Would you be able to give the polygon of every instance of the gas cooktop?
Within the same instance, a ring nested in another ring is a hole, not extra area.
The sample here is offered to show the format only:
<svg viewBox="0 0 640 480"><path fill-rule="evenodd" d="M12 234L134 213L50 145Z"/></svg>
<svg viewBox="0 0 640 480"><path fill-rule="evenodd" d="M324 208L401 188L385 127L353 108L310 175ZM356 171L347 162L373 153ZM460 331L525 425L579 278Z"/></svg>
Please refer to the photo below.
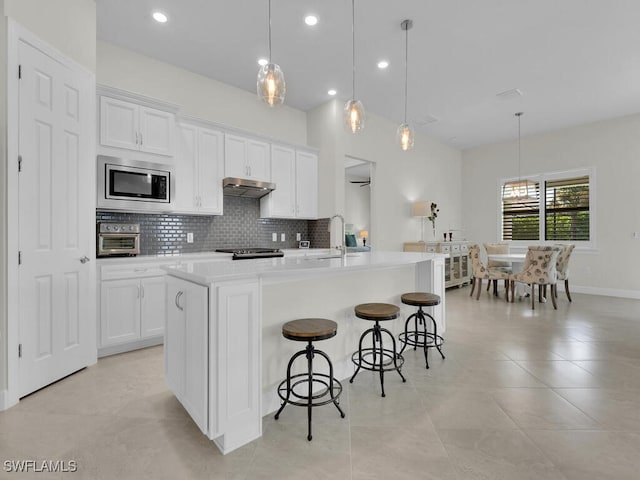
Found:
<svg viewBox="0 0 640 480"><path fill-rule="evenodd" d="M233 260L246 259L264 258L279 257L283 257L284 253L280 249L264 248L223 248L221 249L216 249L216 252L231 253L233 254Z"/></svg>

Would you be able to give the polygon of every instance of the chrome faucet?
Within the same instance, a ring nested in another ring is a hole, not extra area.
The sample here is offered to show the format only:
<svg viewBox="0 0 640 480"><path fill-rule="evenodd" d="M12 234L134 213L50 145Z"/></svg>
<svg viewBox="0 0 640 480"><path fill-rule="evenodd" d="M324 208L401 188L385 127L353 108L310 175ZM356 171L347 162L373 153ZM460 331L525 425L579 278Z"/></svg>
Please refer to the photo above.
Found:
<svg viewBox="0 0 640 480"><path fill-rule="evenodd" d="M345 220L343 216L339 214L335 214L337 215L332 216L330 220L330 224L332 222L334 218L339 218L341 221L341 244L342 245L334 247L339 250L340 250L340 252L343 257L346 256L346 249L345 238L346 234L345 227Z"/></svg>

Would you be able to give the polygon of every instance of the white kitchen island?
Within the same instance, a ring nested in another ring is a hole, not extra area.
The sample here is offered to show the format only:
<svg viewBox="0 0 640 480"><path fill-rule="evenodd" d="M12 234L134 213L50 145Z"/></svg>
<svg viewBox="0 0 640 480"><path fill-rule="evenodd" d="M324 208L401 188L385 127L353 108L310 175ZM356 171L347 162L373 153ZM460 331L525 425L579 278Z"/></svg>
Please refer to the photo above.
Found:
<svg viewBox="0 0 640 480"><path fill-rule="evenodd" d="M369 323L353 316L353 308L356 304L370 302L388 302L401 306L401 318L384 325L397 335L413 308L401 305L400 294L412 291L427 291L441 295L442 303L431 310L441 332L445 332L444 253L373 252L349 254L344 257L332 255L289 255L279 258L244 260L194 260L167 267L167 322L165 332L165 377L168 385L199 427L225 454L261 436L262 432L262 416L276 410L279 405L276 388L286 373L286 365L291 355L305 345L284 339L281 334L282 323L298 318L313 317L330 318L338 323L338 336L317 345L332 358L338 379L348 378L354 370L350 355L356 350L360 333L370 327Z"/></svg>

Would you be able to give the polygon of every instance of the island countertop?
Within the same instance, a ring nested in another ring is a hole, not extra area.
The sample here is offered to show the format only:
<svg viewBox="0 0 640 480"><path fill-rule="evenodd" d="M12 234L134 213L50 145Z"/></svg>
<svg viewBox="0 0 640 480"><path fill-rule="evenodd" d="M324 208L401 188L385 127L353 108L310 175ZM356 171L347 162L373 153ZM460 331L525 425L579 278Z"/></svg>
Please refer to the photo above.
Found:
<svg viewBox="0 0 640 480"><path fill-rule="evenodd" d="M229 260L191 259L163 267L170 275L199 284L206 285L218 281L247 279L251 278L274 279L309 275L334 274L344 271L354 271L414 264L439 258L447 258L447 254L431 253L374 251L370 252L349 253L345 256L333 254L297 256L290 256L245 260Z"/></svg>

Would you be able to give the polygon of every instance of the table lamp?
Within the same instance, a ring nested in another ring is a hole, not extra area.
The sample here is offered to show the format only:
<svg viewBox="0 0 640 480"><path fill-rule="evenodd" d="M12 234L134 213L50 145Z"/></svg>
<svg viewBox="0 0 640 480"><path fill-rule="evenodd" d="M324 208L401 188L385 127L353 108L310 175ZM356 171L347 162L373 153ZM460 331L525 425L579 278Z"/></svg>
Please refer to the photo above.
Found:
<svg viewBox="0 0 640 480"><path fill-rule="evenodd" d="M431 213L430 208L430 202L424 201L415 201L412 206L412 216L421 218L421 238L420 242L424 243L424 226L425 218L429 217Z"/></svg>
<svg viewBox="0 0 640 480"><path fill-rule="evenodd" d="M366 238L368 235L368 231L366 230L361 230L359 233L359 234L363 241L363 246L366 246Z"/></svg>

